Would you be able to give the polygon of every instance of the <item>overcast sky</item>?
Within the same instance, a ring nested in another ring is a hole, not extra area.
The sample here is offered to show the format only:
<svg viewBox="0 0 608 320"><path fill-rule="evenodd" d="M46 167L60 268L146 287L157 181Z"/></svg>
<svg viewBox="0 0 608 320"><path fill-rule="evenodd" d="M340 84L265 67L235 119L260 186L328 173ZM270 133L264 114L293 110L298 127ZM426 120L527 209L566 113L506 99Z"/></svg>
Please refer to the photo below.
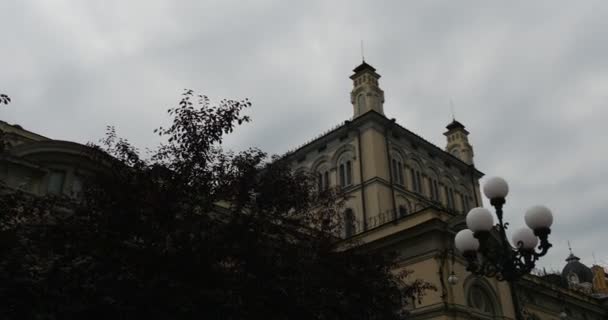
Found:
<svg viewBox="0 0 608 320"><path fill-rule="evenodd" d="M9 94L14 101L0 112L0 119L56 139L71 140L84 143L102 138L106 125L115 125L119 133L141 147L153 146L157 141L151 130L168 121L165 110L177 103L184 88L191 88L216 100L223 98L250 98L255 106L248 112L254 119L227 139L227 146L237 149L255 145L271 153L283 153L353 116L349 98L352 69L361 62L360 40L364 40L365 58L382 76L380 83L385 92L385 114L439 146L444 147L444 128L451 119L449 99L454 101L456 118L467 126L474 149L476 166L488 176L501 175L511 183L505 215L515 228L522 225L525 208L538 203L547 205L554 211L555 223L551 237L554 246L541 265L560 270L568 253L567 241L588 266L595 260L608 265L608 182L608 150L604 126L608 121L608 1L426 1L156 1L49 1L4 0L0 2L0 92Z"/></svg>

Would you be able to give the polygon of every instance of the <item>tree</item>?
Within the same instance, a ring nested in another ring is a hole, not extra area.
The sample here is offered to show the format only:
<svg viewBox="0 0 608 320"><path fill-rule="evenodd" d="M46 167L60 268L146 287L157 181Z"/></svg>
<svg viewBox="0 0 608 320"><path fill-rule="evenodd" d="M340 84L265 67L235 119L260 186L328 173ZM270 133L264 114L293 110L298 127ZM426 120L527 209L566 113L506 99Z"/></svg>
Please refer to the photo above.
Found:
<svg viewBox="0 0 608 320"><path fill-rule="evenodd" d="M7 143L5 138L5 134L3 130L1 128L0 131L0 154L4 151L7 146ZM0 104L3 104L8 105L11 101L10 97L8 95L4 94L0 94Z"/></svg>
<svg viewBox="0 0 608 320"><path fill-rule="evenodd" d="M420 297L433 286L419 280L406 283L407 272L394 273L391 254L363 251L355 243L339 242L341 199L333 190L317 193L313 177L291 170L289 164L279 157L270 157L256 148L237 153L223 151L221 144L223 136L250 119L241 112L252 105L249 101L224 100L213 106L205 96L196 96L188 89L177 107L170 109L171 126L155 130L165 141L146 160L127 140L120 138L111 127L100 146L91 145L91 156L100 163L100 171L91 174L82 197L77 200L63 197L32 197L19 191L5 190L0 198L0 314L2 319L140 318L209 319L404 319L403 302L412 297Z"/></svg>
<svg viewBox="0 0 608 320"><path fill-rule="evenodd" d="M11 100L9 96L5 94L0 94L0 104L6 104L10 103Z"/></svg>

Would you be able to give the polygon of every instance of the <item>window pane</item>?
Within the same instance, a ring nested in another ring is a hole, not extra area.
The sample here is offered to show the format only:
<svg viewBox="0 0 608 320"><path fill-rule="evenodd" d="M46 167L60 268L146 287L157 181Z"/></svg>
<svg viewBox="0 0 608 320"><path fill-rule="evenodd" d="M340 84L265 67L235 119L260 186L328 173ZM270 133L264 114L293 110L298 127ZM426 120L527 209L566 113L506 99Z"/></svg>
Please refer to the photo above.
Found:
<svg viewBox="0 0 608 320"><path fill-rule="evenodd" d="M391 161L392 166L393 180L394 183L398 183L399 181L397 179L397 160L393 159L393 161Z"/></svg>
<svg viewBox="0 0 608 320"><path fill-rule="evenodd" d="M344 214L344 224L346 238L352 236L355 232L354 219L354 215L352 210L351 209L347 209Z"/></svg>
<svg viewBox="0 0 608 320"><path fill-rule="evenodd" d="M80 197L83 187L83 183L81 178L77 176L76 175L73 179L72 186L72 191L71 189L72 196L76 197Z"/></svg>
<svg viewBox="0 0 608 320"><path fill-rule="evenodd" d="M54 194L58 194L62 193L63 186L64 182L65 174L64 172L55 171L50 173L48 183L48 187L47 191L50 193Z"/></svg>
<svg viewBox="0 0 608 320"><path fill-rule="evenodd" d="M416 189L416 180L415 173L413 169L410 169L410 173L412 188L415 192Z"/></svg>
<svg viewBox="0 0 608 320"><path fill-rule="evenodd" d="M318 189L319 191L323 190L323 178L321 173L318 173L317 175Z"/></svg>
<svg viewBox="0 0 608 320"><path fill-rule="evenodd" d="M347 161L346 166L346 181L347 185L351 185L352 183L352 168L351 161Z"/></svg>

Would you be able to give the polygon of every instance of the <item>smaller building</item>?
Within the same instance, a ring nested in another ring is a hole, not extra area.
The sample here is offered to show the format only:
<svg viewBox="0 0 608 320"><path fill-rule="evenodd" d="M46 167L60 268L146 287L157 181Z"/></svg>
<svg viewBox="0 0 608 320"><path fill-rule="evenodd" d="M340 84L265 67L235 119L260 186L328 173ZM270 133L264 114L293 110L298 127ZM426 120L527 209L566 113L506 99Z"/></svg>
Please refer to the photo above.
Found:
<svg viewBox="0 0 608 320"><path fill-rule="evenodd" d="M77 197L82 190L84 178L92 172L98 171L101 167L99 162L93 159L93 149L84 145L68 141L55 140L27 130L18 125L12 125L0 120L0 141L2 148L0 155L0 180L2 187L21 190L36 195L43 195L47 194L62 195Z"/></svg>
<svg viewBox="0 0 608 320"><path fill-rule="evenodd" d="M566 259L566 264L560 273L546 273L538 276L530 275L521 280L516 291L525 314L531 319L567 319L600 320L608 319L608 294L606 294L606 274L603 267L595 265L591 268L582 263L578 257L571 252Z"/></svg>

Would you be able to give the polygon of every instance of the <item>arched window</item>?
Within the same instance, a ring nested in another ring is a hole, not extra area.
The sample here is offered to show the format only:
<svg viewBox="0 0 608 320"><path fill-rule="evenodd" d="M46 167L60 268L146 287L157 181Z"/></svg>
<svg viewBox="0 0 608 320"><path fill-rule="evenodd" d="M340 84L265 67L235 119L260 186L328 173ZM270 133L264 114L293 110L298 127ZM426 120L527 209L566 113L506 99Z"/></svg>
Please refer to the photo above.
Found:
<svg viewBox="0 0 608 320"><path fill-rule="evenodd" d="M317 187L319 191L323 191L328 190L330 185L329 180L329 171L325 165L322 165L317 167L316 171L317 179Z"/></svg>
<svg viewBox="0 0 608 320"><path fill-rule="evenodd" d="M456 193L456 199L458 204L462 210L462 212L466 214L469 210L471 208L470 205L470 198L469 196L471 193L469 188L463 184L460 184L457 189L459 190Z"/></svg>
<svg viewBox="0 0 608 320"><path fill-rule="evenodd" d="M393 183L404 186L405 182L403 168L404 167L404 163L400 155L396 152L392 152L391 157L391 170Z"/></svg>
<svg viewBox="0 0 608 320"><path fill-rule="evenodd" d="M344 215L344 229L345 237L347 238L353 236L355 233L355 218L353 210L349 208L345 210Z"/></svg>
<svg viewBox="0 0 608 320"><path fill-rule="evenodd" d="M438 177L437 169L433 168L430 168L430 169L426 171L426 176L429 178L425 180L428 186L429 198L434 201L439 202L440 200L440 195Z"/></svg>
<svg viewBox="0 0 608 320"><path fill-rule="evenodd" d="M456 201L455 193L453 188L454 184L449 178L444 178L442 187L445 198L444 197L445 200L444 205L449 209L455 210L456 208Z"/></svg>
<svg viewBox="0 0 608 320"><path fill-rule="evenodd" d="M364 94L359 94L357 103L359 110L359 112L363 112L365 108L365 98Z"/></svg>
<svg viewBox="0 0 608 320"><path fill-rule="evenodd" d="M339 171L340 187L344 187L352 185L352 162L349 158L349 160L344 160L340 162L339 167Z"/></svg>
<svg viewBox="0 0 608 320"><path fill-rule="evenodd" d="M438 183L436 179L431 179L431 183L432 199L436 201L440 201L439 191L439 187Z"/></svg>
<svg viewBox="0 0 608 320"><path fill-rule="evenodd" d="M353 174L353 166L355 158L354 155L354 148L349 145L344 145L341 149L337 151L335 155L332 159L332 163L336 166L337 170L337 182L339 186L343 188L351 185L354 183Z"/></svg>
<svg viewBox="0 0 608 320"><path fill-rule="evenodd" d="M412 183L415 191L419 193L423 192L422 191L422 184L420 171L413 169L411 174L412 178Z"/></svg>
<svg viewBox="0 0 608 320"><path fill-rule="evenodd" d="M483 314L485 318L494 318L503 314L499 303L499 299L492 287L485 279L474 276L470 276L465 280L464 284L466 303L469 307L479 314Z"/></svg>
<svg viewBox="0 0 608 320"><path fill-rule="evenodd" d="M448 208L453 209L455 209L455 206L454 193L453 189L449 187L447 187L448 203Z"/></svg>
<svg viewBox="0 0 608 320"><path fill-rule="evenodd" d="M473 284L469 289L467 300L467 304L478 311L488 314L493 316L496 315L496 309L491 295L486 288L481 285L477 284Z"/></svg>
<svg viewBox="0 0 608 320"><path fill-rule="evenodd" d="M410 159L407 163L406 168L407 173L409 177L409 182L411 186L411 190L417 193L423 193L423 183L422 179L421 166L419 162L415 160Z"/></svg>

